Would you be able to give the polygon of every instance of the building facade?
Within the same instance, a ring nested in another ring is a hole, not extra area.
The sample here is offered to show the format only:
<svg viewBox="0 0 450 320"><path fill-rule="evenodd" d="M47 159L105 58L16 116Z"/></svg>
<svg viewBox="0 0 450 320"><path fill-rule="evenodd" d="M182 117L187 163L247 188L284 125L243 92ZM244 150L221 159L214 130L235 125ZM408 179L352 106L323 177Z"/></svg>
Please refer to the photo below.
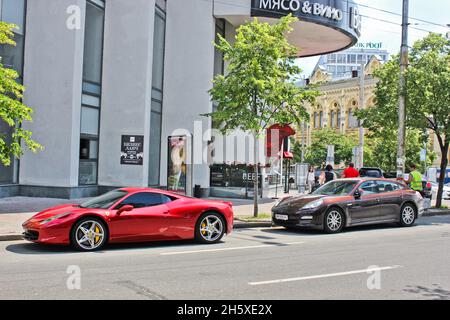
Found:
<svg viewBox="0 0 450 320"><path fill-rule="evenodd" d="M262 21L272 23L289 12L303 19L295 23L289 41L300 48L298 56L316 55L345 49L356 44L360 31L360 18L354 4L345 0L318 0L310 2L311 10L303 11L298 0L276 1L262 0L0 0L2 21L17 23L20 27L16 32L17 48L0 47L4 64L18 70L26 90L23 102L34 109L33 122L24 123L24 128L33 132L33 139L43 145L44 151L35 154L26 150L22 158L10 167L0 166L0 196L24 195L73 198L95 195L111 188L126 186L151 186L165 188L174 178L177 184L189 182L188 190L197 185L208 190L219 175L212 177L211 168L214 164L265 164L263 141L252 142L251 138L239 131L223 140L211 131L211 120L200 115L213 111L214 106L208 94L214 75L225 72L226 67L221 54L215 50L213 43L219 33L232 42L239 26L257 16ZM191 138L189 154L194 160L188 168L185 159L174 169L182 153L174 153L180 145L170 137L187 137ZM258 143L259 159L253 159L250 151L252 143ZM242 189L243 174L245 170L239 169L241 181L236 188ZM0 123L2 132L8 134L8 127ZM232 140L243 144L236 146L227 144Z"/></svg>
<svg viewBox="0 0 450 320"><path fill-rule="evenodd" d="M352 71L358 71L361 69L361 65L366 65L374 55L381 61L386 62L389 60L389 52L382 49L382 43L359 43L350 49L339 52L321 56L317 64L316 68L321 68L331 75L334 80L344 79L352 77Z"/></svg>
<svg viewBox="0 0 450 320"><path fill-rule="evenodd" d="M317 99L315 105L307 105L307 110L310 116L309 123L306 123L304 129L300 128L297 132L297 140L308 146L311 145L312 133L316 130L320 130L324 128L329 128L334 130L339 133L347 135L359 135L359 122L355 115L355 111L361 107L360 96L361 85L360 84L360 77L353 77L337 80L333 80L333 75L323 68L316 68L310 78L310 83L318 85L317 89L321 94ZM365 79L364 84L364 108L374 107L374 90L378 81L373 76L373 71L385 62L376 56L372 56L369 60L364 69Z"/></svg>
<svg viewBox="0 0 450 320"><path fill-rule="evenodd" d="M317 89L321 94L317 99L315 105L307 105L307 110L310 116L309 122L304 124L303 128L298 128L296 138L301 143L307 146L311 145L313 132L325 128L330 128L341 134L359 136L359 129L360 125L358 120L354 115L356 110L360 109L360 96L361 84L359 76L353 77L349 75L343 78L339 79L334 78L332 73L328 72L327 67L319 66L314 69L309 82L318 85ZM364 103L363 108L375 107L375 90L378 80L373 76L373 72L386 61L378 55L373 55L368 61L364 68L365 79L364 82ZM442 156L436 136L430 130L430 138L429 142L437 156L432 165L432 166L439 169ZM446 156L450 159L450 153ZM363 132L367 133L366 128Z"/></svg>

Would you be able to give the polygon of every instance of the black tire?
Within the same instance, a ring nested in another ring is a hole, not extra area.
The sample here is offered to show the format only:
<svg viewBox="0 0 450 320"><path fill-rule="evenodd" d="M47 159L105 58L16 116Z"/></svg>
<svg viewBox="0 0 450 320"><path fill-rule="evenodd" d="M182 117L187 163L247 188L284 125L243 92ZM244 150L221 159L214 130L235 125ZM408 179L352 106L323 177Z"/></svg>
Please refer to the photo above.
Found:
<svg viewBox="0 0 450 320"><path fill-rule="evenodd" d="M339 233L344 229L345 225L345 216L341 209L335 208L331 208L325 213L324 218L324 224L323 228L326 233L333 234Z"/></svg>
<svg viewBox="0 0 450 320"><path fill-rule="evenodd" d="M70 239L71 244L76 250L81 251L95 251L99 250L106 244L109 237L109 232L107 227L105 223L101 219L97 218L90 217L86 217L79 220L74 224L71 230ZM92 248L88 248L87 243L91 241L87 240L85 245L81 244L77 241L77 237L82 236L82 231L78 228L84 224L88 225L91 224L91 226L93 221L97 224L94 229L96 233L97 227L103 233L103 237L102 237L97 241L95 236L91 235L93 237L94 245Z"/></svg>
<svg viewBox="0 0 450 320"><path fill-rule="evenodd" d="M221 240L224 235L226 231L226 224L224 218L219 214L215 212L206 212L200 216L196 223L195 230L195 238L197 242L209 244L217 243ZM205 231L208 227L205 220L207 219L213 222L215 228L220 232L210 231Z"/></svg>
<svg viewBox="0 0 450 320"><path fill-rule="evenodd" d="M402 207L400 211L400 216L399 225L402 227L412 227L415 223L417 215L417 210L415 206L409 203L405 203Z"/></svg>

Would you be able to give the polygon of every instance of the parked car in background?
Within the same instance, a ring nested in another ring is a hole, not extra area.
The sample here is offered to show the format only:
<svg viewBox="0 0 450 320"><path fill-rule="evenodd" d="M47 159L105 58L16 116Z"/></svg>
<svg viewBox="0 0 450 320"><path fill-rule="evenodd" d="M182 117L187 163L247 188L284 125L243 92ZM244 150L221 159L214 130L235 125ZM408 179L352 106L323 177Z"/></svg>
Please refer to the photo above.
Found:
<svg viewBox="0 0 450 320"><path fill-rule="evenodd" d="M360 177L379 178L383 178L384 176L382 169L378 168L362 168L359 170L360 176Z"/></svg>
<svg viewBox="0 0 450 320"><path fill-rule="evenodd" d="M432 186L431 182L426 181L422 181L423 193L424 198L430 199L430 201L433 197L432 196Z"/></svg>
<svg viewBox="0 0 450 320"><path fill-rule="evenodd" d="M443 199L445 200L449 200L450 198L450 183L448 183L444 185L443 195ZM432 194L433 198L436 198L437 196L438 189L439 185L437 182L429 182L431 185Z"/></svg>

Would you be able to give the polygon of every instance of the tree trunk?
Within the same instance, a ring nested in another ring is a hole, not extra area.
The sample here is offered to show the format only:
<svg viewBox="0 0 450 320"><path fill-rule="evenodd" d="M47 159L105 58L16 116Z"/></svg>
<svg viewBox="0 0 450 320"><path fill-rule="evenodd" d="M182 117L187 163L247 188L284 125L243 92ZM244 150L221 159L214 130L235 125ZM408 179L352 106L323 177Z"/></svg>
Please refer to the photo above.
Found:
<svg viewBox="0 0 450 320"><path fill-rule="evenodd" d="M446 171L448 163L448 155L450 142L446 142L441 148L441 162L440 169L439 184L436 203L436 207L439 208L442 206L442 201L444 185L445 175L446 177Z"/></svg>
<svg viewBox="0 0 450 320"><path fill-rule="evenodd" d="M257 218L258 216L258 196L259 192L258 188L259 174L258 156L257 141L257 134L255 133L253 134L254 138L254 176L255 174L254 183L254 217Z"/></svg>

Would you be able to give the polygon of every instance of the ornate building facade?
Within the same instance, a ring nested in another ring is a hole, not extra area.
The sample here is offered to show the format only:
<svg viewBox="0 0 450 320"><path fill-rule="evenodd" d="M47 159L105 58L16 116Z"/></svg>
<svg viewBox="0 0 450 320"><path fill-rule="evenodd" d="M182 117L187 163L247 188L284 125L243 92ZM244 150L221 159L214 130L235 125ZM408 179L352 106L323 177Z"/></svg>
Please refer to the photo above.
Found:
<svg viewBox="0 0 450 320"><path fill-rule="evenodd" d="M311 139L313 131L325 128L330 128L342 134L358 134L359 124L354 112L360 108L360 77L355 77L341 80L333 81L331 75L324 69L319 66L314 71L310 79L310 83L318 85L318 89L321 94L317 99L315 105L307 105L307 110L310 115L309 123L306 123L303 128L298 129L297 137L298 141L302 142L307 146L311 145ZM373 56L365 67L364 104L363 108L374 107L374 90L376 86L377 79L373 77L373 71L384 62L376 56Z"/></svg>

